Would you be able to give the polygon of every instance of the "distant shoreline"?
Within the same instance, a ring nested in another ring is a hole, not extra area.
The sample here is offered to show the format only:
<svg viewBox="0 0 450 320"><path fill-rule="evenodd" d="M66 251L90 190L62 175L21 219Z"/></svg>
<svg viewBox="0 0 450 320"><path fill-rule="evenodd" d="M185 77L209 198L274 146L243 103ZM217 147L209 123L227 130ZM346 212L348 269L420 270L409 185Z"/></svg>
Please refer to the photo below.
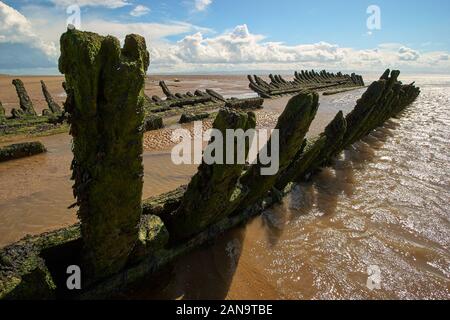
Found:
<svg viewBox="0 0 450 320"><path fill-rule="evenodd" d="M299 70L300 68L296 69L288 70L257 70L235 71L222 71L202 72L194 73L196 72L186 73L182 72L178 73L153 73L150 71L147 75L147 77L186 77L193 76L198 77L205 76L209 77L214 76L244 76L249 74L264 75L272 74L291 75L296 71L294 70ZM24 73L18 72L14 73L6 73L2 72L4 73L0 73L0 77L62 77L64 74L56 73ZM424 76L449 76L450 78L450 73L428 72L419 72L405 71L401 74L411 76L415 75ZM379 76L380 71L358 71L350 70L347 72L356 72L360 74L369 76L371 75L375 76ZM313 70L321 70L324 68L316 68Z"/></svg>

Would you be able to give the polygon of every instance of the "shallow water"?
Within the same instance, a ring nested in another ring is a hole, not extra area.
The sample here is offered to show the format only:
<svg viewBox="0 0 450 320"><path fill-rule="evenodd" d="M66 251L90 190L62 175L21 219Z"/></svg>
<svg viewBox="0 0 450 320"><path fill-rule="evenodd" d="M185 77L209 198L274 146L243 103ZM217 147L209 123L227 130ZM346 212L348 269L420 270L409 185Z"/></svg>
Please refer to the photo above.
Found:
<svg viewBox="0 0 450 320"><path fill-rule="evenodd" d="M71 144L71 138L65 134L51 136L38 138L49 149L47 153L27 158L10 161L0 164L0 247L18 240L28 234L36 234L60 228L77 222L76 209L67 209L74 201L72 194L72 186L70 164L73 156L70 148ZM196 165L175 166L171 161L169 152L145 152L143 157L144 165L144 182L143 197L145 198L167 192L187 183L196 170Z"/></svg>
<svg viewBox="0 0 450 320"><path fill-rule="evenodd" d="M195 251L174 264L169 284L163 291L153 292L151 282L143 282L141 286L126 294L124 298L155 298L272 299L419 298L450 298L450 147L450 78L424 78L417 82L422 88L422 96L398 119L394 119L343 154L333 167L325 169L310 182L300 185L281 203L243 227L228 232L212 245ZM69 163L72 157L70 150L70 138L65 135L40 138L49 149L47 154L0 164L0 247L17 240L28 233L37 234L76 222L75 210L64 209L72 203ZM144 197L168 191L186 182L195 171L195 166L172 166L168 152L151 152L144 155L145 176ZM338 110L350 111L363 89L327 97L321 97L321 105L311 131L314 136L332 119ZM283 99L266 103L266 111L280 112L288 99ZM375 270L381 289L370 290L367 285L370 269Z"/></svg>

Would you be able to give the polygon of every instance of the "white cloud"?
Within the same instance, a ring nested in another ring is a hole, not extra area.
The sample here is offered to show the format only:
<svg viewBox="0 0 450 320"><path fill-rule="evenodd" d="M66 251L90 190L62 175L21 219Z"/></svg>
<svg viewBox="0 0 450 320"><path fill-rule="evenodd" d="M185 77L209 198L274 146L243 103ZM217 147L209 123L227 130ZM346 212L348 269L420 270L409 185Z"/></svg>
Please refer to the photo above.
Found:
<svg viewBox="0 0 450 320"><path fill-rule="evenodd" d="M22 44L41 51L46 55L50 57L55 57L57 54L57 49L54 43L43 41L35 32L29 20L18 11L11 7L0 1L0 43Z"/></svg>
<svg viewBox="0 0 450 320"><path fill-rule="evenodd" d="M398 52L399 59L403 61L415 61L419 59L420 57L420 56L419 52L410 48L406 47L401 47Z"/></svg>
<svg viewBox="0 0 450 320"><path fill-rule="evenodd" d="M195 0L194 6L197 11L204 11L212 4L212 0Z"/></svg>
<svg viewBox="0 0 450 320"><path fill-rule="evenodd" d="M445 52L434 52L422 53L397 43L386 43L372 49L358 50L343 47L325 42L319 42L311 44L289 45L279 42L268 42L263 35L252 34L245 24L236 27L232 30L213 37L206 37L201 31L188 35L176 43L157 44L151 48L152 58L152 70L163 71L189 71L240 70L289 70L303 68L325 68L342 70L367 71L373 70L378 71L388 67L415 71L433 70L437 71L450 70L449 54Z"/></svg>
<svg viewBox="0 0 450 320"><path fill-rule="evenodd" d="M147 14L151 11L150 8L147 7L142 5L138 5L130 12L130 16L131 15L135 17L139 17Z"/></svg>
<svg viewBox="0 0 450 320"><path fill-rule="evenodd" d="M288 46L281 43L271 42L262 42L265 36L252 34L248 30L248 26L244 24L236 27L230 32L211 38L205 38L201 32L186 36L181 40L171 46L167 53L173 55L172 60L177 60L184 63L211 64L237 64L262 63L285 63L308 62L334 62L341 61L344 57L338 46L323 42L319 42L315 44L311 44L292 46Z"/></svg>
<svg viewBox="0 0 450 320"><path fill-rule="evenodd" d="M63 7L67 7L76 4L80 6L81 7L89 6L96 7L104 7L112 9L120 8L132 4L127 0L51 0L52 3L58 6Z"/></svg>

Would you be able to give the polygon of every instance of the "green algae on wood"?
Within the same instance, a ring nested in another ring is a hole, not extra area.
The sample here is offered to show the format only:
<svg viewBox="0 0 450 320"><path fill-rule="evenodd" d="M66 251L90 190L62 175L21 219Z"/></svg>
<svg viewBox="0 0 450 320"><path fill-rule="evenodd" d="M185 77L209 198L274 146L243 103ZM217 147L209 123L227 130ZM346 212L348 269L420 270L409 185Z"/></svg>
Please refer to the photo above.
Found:
<svg viewBox="0 0 450 320"><path fill-rule="evenodd" d="M298 152L300 153L304 138L316 114L319 105L318 100L319 98L317 93L309 92L304 92L290 99L285 109L279 118L275 129L279 130L278 150L274 150L279 153L279 164L278 173L273 175L261 175L261 169L265 167L258 158L257 162L251 166L241 179L241 182L249 192L239 207L241 209L252 204L266 195L266 193L272 189L277 179L278 174L284 171ZM273 149L271 145L273 142L271 137L265 147L269 150Z"/></svg>
<svg viewBox="0 0 450 320"><path fill-rule="evenodd" d="M49 110L53 113L61 113L61 107L56 103L48 90L46 85L42 79L41 81L41 85L43 94L47 103Z"/></svg>
<svg viewBox="0 0 450 320"><path fill-rule="evenodd" d="M237 184L244 168L250 142L244 138L244 143L240 145L235 137L230 145L226 140L227 130L242 130L243 135L248 129L254 129L256 125L256 116L253 112L245 113L232 111L231 109L221 109L218 114L213 124L213 128L219 130L223 138L220 142L217 137L213 136L205 151L206 154L211 147L216 148L214 152L222 151L215 164L207 164L204 159L197 172L191 180L184 195L179 208L169 217L162 217L169 231L172 240L186 239L195 234L200 232L208 226L227 216L234 209L232 203L238 188ZM227 160L227 154L235 155L232 165ZM241 152L244 156L243 161L237 161L237 152Z"/></svg>
<svg viewBox="0 0 450 320"><path fill-rule="evenodd" d="M59 69L65 76L67 89L72 95L72 102L65 105L66 111L70 113L69 120L71 127L70 132L73 137L73 145L72 178L75 182L73 188L79 209L78 214L81 221L81 230L84 244L83 261L89 277L95 281L117 272L123 268L131 251L138 238L138 227L142 211L141 204L143 181L143 167L142 163L143 141L144 97L143 93L145 76L149 63L149 54L146 48L145 39L137 35L128 35L125 40L124 47L120 48L119 40L111 36L105 37L93 33L69 30L61 36L61 56L59 62Z"/></svg>
<svg viewBox="0 0 450 320"><path fill-rule="evenodd" d="M145 199L142 204L143 210L143 215L155 215L161 217L163 217L175 211L180 206L181 202L183 196L186 191L187 186L183 185L176 189L163 194Z"/></svg>
<svg viewBox="0 0 450 320"><path fill-rule="evenodd" d="M19 143L6 146L0 148L0 162L16 159L27 157L38 154L43 153L47 151L43 144L40 142L27 142L23 143Z"/></svg>
<svg viewBox="0 0 450 320"><path fill-rule="evenodd" d="M0 124L1 124L6 121L6 113L1 101L0 102Z"/></svg>
<svg viewBox="0 0 450 320"><path fill-rule="evenodd" d="M210 117L210 114L206 112L203 112L199 113L183 113L180 118L179 123L182 124L198 121L206 119Z"/></svg>
<svg viewBox="0 0 450 320"><path fill-rule="evenodd" d="M36 116L37 114L35 110L34 109L33 104L27 92L23 83L20 79L15 79L11 81L14 86L15 86L17 94L19 98L20 106L20 108L24 115L32 115ZM20 115L18 112L16 115Z"/></svg>
<svg viewBox="0 0 450 320"><path fill-rule="evenodd" d="M238 99L234 98L226 100L226 102L225 107L235 109L240 109L244 110L249 109L260 109L263 107L264 99L262 98L258 98Z"/></svg>
<svg viewBox="0 0 450 320"><path fill-rule="evenodd" d="M397 79L400 73L397 69L391 72L388 68L383 74L380 79L372 83L367 90L358 101L354 109L346 116L347 128L343 141L343 148L346 148L363 137L376 128L380 126L388 119L400 111L409 104L413 102L415 98L419 95L420 90L412 85L402 85Z"/></svg>
<svg viewBox="0 0 450 320"><path fill-rule="evenodd" d="M152 215L143 215L140 221L138 235L138 239L128 260L128 264L133 264L138 263L146 258L154 256L157 252L165 249L169 242L169 234L165 225L159 216Z"/></svg>
<svg viewBox="0 0 450 320"><path fill-rule="evenodd" d="M346 123L342 111L340 111L320 135L316 138L307 141L305 147L292 161L286 170L280 174L275 185L278 190L283 190L289 182L297 182L304 178L305 176L314 172L315 170L329 162L332 156L341 151L340 149L343 137L346 130Z"/></svg>
<svg viewBox="0 0 450 320"><path fill-rule="evenodd" d="M48 263L43 256L45 251L80 239L79 224L73 226L32 237L27 237L0 250L0 300L5 299L52 299L56 298L56 286L55 281L50 272L48 267Z"/></svg>
<svg viewBox="0 0 450 320"><path fill-rule="evenodd" d="M156 130L160 129L164 127L163 118L160 116L152 114L149 115L144 118L144 129L146 132L149 131Z"/></svg>

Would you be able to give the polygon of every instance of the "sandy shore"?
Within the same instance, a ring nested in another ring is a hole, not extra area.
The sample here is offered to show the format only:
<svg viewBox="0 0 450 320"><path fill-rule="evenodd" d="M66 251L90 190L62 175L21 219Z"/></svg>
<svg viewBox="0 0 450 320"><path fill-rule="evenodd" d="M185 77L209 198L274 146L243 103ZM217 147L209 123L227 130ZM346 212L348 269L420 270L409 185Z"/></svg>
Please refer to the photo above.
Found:
<svg viewBox="0 0 450 320"><path fill-rule="evenodd" d="M172 134L177 128L181 128L189 130L191 138L194 136L194 123L188 123L190 124L176 125L170 126L164 129L147 132L144 135L144 147L145 151L167 151L171 149L176 143L171 140ZM274 128L276 124L279 114L275 112L269 111L258 110L256 113L257 124L257 128ZM205 131L212 128L213 119L211 118L203 121L203 131Z"/></svg>
<svg viewBox="0 0 450 320"><path fill-rule="evenodd" d="M162 76L150 76L146 79L145 92L148 96L156 95L165 97L159 85L159 81L164 80L170 89L175 93L186 93L188 90L193 92L198 89L203 90L207 88L213 89L227 97L251 95L254 93L248 88L248 81L245 76L236 76L206 75ZM42 93L40 80L44 81L53 97L61 106L65 99L66 95L62 87L64 76L20 76L0 75L0 99L8 115L12 108L17 108L19 103L15 88L12 84L12 80L18 78L22 80L32 101L37 112L40 113L48 107Z"/></svg>

